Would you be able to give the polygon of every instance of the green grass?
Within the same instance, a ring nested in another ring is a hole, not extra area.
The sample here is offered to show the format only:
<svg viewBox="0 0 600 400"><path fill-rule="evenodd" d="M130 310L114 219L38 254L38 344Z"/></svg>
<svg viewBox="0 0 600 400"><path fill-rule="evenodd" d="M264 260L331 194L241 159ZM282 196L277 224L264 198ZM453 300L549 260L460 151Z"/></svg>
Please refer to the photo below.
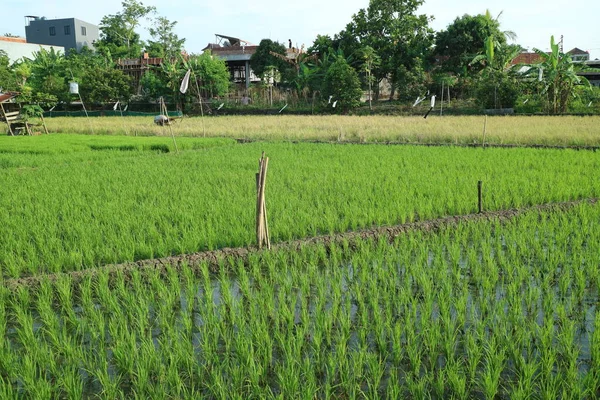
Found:
<svg viewBox="0 0 600 400"><path fill-rule="evenodd" d="M364 241L351 248L345 245L312 246L296 251L279 251L254 254L247 263L223 261L221 273L214 277L204 265L196 275L190 268L168 269L165 277L151 271L111 279L102 272L75 285L67 274L55 283L45 283L35 291L24 287L13 292L0 288L0 392L6 398L106 397L179 398L437 398L594 398L600 395L600 314L596 307L600 285L597 256L600 252L600 205L582 205L567 212L527 213L503 225L494 221L463 224L435 234L409 233L393 241Z"/></svg>
<svg viewBox="0 0 600 400"><path fill-rule="evenodd" d="M597 153L558 150L431 148L273 143L234 144L222 139L190 139L180 147L189 149L175 155L167 137L162 143L172 151L93 151L90 146L100 143L87 136L49 136L18 139L14 142L0 141L5 151L0 157L2 195L0 199L0 270L5 278L82 269L108 264L228 247L247 246L254 242L255 184L258 158L263 150L271 158L266 192L271 236L274 242L382 225L390 225L451 215L472 213L477 211L477 180L484 181L484 209L494 210L599 196L600 191L599 168L600 159ZM114 142L102 137L102 145L110 147L134 144L142 149L159 142L160 138L118 138Z"/></svg>

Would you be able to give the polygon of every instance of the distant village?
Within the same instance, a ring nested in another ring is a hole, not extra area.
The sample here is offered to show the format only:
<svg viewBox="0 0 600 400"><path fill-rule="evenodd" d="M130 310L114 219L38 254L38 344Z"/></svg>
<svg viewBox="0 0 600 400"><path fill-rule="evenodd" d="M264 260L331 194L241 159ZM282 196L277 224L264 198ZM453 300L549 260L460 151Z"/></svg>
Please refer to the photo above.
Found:
<svg viewBox="0 0 600 400"><path fill-rule="evenodd" d="M94 42L100 39L100 31L98 26L75 18L57 19L50 19L34 16L27 16L26 37L6 37L0 36L0 50L5 51L12 63L24 57L32 58L34 53L41 48L49 50L53 48L66 54L72 49L79 51L84 47L94 48ZM226 63L230 72L232 82L243 83L248 87L252 84L261 80L250 68L250 58L255 52L258 46L248 41L227 35L215 34L215 42L208 44L203 50L210 50L213 55L223 59ZM162 63L162 58L150 58L147 53L142 53L139 58L117 60L117 67L137 80L151 66L156 66ZM600 60L591 60L589 52L577 48L573 48L567 52L574 62L582 63L592 67L600 68ZM512 60L512 64L534 64L540 60L539 54L532 52L523 52ZM591 72L587 71L580 74L587 77L592 85L600 87L600 72ZM303 49L294 48L290 41L287 53L287 58L294 59Z"/></svg>
<svg viewBox="0 0 600 400"><path fill-rule="evenodd" d="M163 17L155 17L148 30L153 39L142 41L136 29L140 27L138 20L157 14L154 7L143 7L137 18L125 18L125 14L136 11L125 1L123 12L103 17L99 26L76 18L49 19L32 15L25 17L25 37L0 37L0 54L8 64L0 74L0 88L24 94L14 100L20 104L34 103L46 110L58 108L67 113L74 102L87 103L101 111L118 102L147 112L157 104L168 104L179 112L212 112L209 103L215 100L220 111L224 101L235 107L264 109L275 108L305 112L344 113L368 104L368 113L383 100L397 101L413 109L428 96L438 96L440 107L449 107L452 100L458 112L523 113L597 113L600 82L600 60L590 60L590 53L577 47L567 51L563 47L563 38L551 37L551 52L529 51L508 42L509 38L500 27L500 22L489 13L459 17L443 31L436 32L431 29L425 16L416 16L416 26L403 33L390 34L405 29L398 13L388 13L385 23L379 18L368 20L382 10L370 10L356 14L346 28L334 36L318 35L309 47L294 45L291 39L282 44L265 38L257 44L236 36L219 33L210 38L200 54L188 54L185 50L185 38L180 38L172 31L175 24ZM193 71L192 96L180 93L177 89L187 70ZM569 82L556 92L550 79L552 65L556 65L557 73ZM75 100L69 91L71 83L80 82L81 96Z"/></svg>

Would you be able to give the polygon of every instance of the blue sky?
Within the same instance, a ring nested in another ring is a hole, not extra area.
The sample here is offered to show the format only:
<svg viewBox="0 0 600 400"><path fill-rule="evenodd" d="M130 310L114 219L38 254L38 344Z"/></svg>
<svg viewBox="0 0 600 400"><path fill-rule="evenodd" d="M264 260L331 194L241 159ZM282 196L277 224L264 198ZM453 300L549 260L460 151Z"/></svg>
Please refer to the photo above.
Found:
<svg viewBox="0 0 600 400"><path fill-rule="evenodd" d="M313 0L293 1L258 0L230 2L199 0L143 0L143 4L156 6L158 14L178 23L175 28L178 35L186 38L186 48L188 52L197 53L209 42L213 42L215 33L238 37L257 44L263 37L287 43L287 39L292 39L294 44L310 46L317 34L336 34L350 21L353 14L368 5L368 0L321 1ZM501 12L500 21L503 29L514 31L517 35L517 43L529 49L536 47L545 50L549 48L550 36L554 34L557 39L563 34L565 52L576 46L590 52L593 59L600 58L600 30L597 20L600 15L600 2L593 0L549 1L509 0L488 3L474 0L427 0L419 12L435 17L431 25L437 31L443 29L457 17L462 15L483 13L488 7L495 17ZM121 0L86 1L78 0L2 0L3 11L0 17L0 35L7 33L24 36L25 15L44 16L48 18L62 18L75 17L97 25L104 15L118 13L121 9ZM148 35L141 32L144 39Z"/></svg>

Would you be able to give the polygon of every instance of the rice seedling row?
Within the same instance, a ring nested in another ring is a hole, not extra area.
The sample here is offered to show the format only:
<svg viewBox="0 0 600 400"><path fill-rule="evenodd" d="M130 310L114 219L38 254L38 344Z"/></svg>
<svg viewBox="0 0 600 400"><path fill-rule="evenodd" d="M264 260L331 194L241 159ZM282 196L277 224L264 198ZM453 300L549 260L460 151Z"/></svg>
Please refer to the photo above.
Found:
<svg viewBox="0 0 600 400"><path fill-rule="evenodd" d="M468 223L436 233L410 232L393 241L361 241L353 245L307 246L299 251L274 251L253 255L248 262L224 261L219 274L211 274L206 264L197 274L190 267L169 268L165 274L135 272L127 279L110 279L105 271L74 285L67 274L55 283L46 282L37 289L0 290L0 393L3 398L105 397L182 398L405 398L583 398L600 396L600 313L597 307L599 299L600 205L582 205L565 212L528 212L507 224L494 221Z"/></svg>
<svg viewBox="0 0 600 400"><path fill-rule="evenodd" d="M188 148L177 155L156 150L142 151L83 151L90 137L81 139L48 136L39 145L36 138L25 138L10 145L0 142L0 165L5 164L0 179L3 194L0 198L0 270L4 279L95 267L101 265L230 247L250 246L254 240L254 177L258 155L264 150L271 159L267 192L271 238L274 243L323 234L471 213L477 210L476 186L478 179L484 182L484 206L488 211L578 199L596 197L600 194L599 154L569 150L418 148L267 143L239 145L220 139L189 139ZM122 146L139 145L138 138L122 139ZM166 138L153 138L172 150ZM49 139L56 139L58 151L50 145ZM110 148L110 141L101 145Z"/></svg>

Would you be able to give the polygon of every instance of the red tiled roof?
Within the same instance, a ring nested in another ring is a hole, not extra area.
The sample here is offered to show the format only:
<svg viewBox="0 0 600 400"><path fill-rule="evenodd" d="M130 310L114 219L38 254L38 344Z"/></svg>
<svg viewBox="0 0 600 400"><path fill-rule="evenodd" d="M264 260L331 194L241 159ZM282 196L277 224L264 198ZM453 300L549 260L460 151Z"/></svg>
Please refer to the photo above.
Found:
<svg viewBox="0 0 600 400"><path fill-rule="evenodd" d="M512 66L513 65L520 64L533 64L541 62L541 56L537 53L524 52L522 53L521 53L511 61Z"/></svg>
<svg viewBox="0 0 600 400"><path fill-rule="evenodd" d="M0 36L0 41L13 42L22 43L26 43L26 39L21 37L10 37Z"/></svg>

